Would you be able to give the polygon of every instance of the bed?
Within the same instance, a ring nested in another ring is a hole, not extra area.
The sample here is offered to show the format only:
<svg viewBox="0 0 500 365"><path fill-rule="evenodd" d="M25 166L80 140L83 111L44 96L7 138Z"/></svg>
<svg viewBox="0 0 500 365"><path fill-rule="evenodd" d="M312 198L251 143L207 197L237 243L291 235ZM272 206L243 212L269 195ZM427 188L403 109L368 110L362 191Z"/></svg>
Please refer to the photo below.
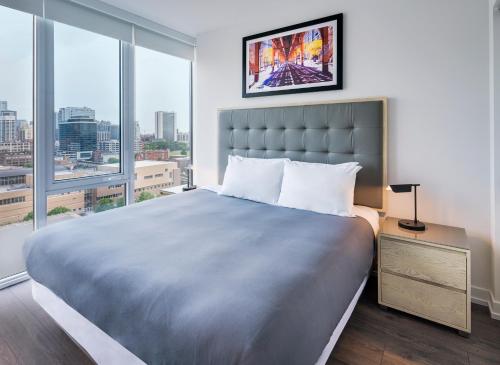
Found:
<svg viewBox="0 0 500 365"><path fill-rule="evenodd" d="M264 204L236 198L221 196L210 190L202 189L153 200L46 227L38 231L25 244L25 254L28 271L33 278L33 296L71 337L101 364L325 364L362 291L370 271L374 250L374 209L383 209L385 176L385 99L311 105L252 109L232 109L219 111L219 175L223 175L228 154L267 158L284 156L297 160L332 163L358 161L364 166L356 184L355 203L360 205L357 218L348 218Z"/></svg>

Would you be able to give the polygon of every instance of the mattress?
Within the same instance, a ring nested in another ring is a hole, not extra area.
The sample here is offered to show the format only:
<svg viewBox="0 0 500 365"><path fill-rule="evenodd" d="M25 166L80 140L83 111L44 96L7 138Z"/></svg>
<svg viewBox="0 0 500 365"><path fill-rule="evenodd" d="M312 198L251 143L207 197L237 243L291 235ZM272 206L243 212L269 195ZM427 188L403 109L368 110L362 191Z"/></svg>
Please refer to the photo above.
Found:
<svg viewBox="0 0 500 365"><path fill-rule="evenodd" d="M30 237L25 246L28 273L72 308L147 364L315 364L368 272L372 261L374 236L371 225L363 218L347 218L279 207L218 195L210 191L199 190L140 203L76 220L53 225L40 230Z"/></svg>

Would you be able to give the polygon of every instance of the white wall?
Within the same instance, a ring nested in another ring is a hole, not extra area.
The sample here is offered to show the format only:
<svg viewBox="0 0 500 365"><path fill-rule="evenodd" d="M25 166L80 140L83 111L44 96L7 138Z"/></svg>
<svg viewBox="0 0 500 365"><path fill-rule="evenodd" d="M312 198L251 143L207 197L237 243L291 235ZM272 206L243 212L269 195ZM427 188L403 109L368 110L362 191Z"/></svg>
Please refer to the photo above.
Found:
<svg viewBox="0 0 500 365"><path fill-rule="evenodd" d="M500 222L498 222L500 217L500 10L494 10L495 0L490 0L490 12L491 16L490 21L490 95L490 147L492 157L490 166L491 168L491 211L492 217L491 221L492 243L492 285L489 303L492 311L500 318ZM496 0L497 6L500 5L500 0Z"/></svg>
<svg viewBox="0 0 500 365"><path fill-rule="evenodd" d="M303 1L283 0L283 12L268 14L264 8L260 19L243 19L240 26L198 35L197 60L195 74L195 93L194 158L198 184L215 183L217 179L217 108L276 105L280 104L376 96L389 96L389 183L417 182L422 184L419 199L420 218L426 221L465 227L473 242L472 280L477 292L491 287L489 116L489 51L488 0L378 0L318 0L305 7ZM248 35L340 12L344 12L344 91L336 91L245 99L241 99L241 37ZM412 210L411 194L390 194L388 214L400 217L410 217Z"/></svg>

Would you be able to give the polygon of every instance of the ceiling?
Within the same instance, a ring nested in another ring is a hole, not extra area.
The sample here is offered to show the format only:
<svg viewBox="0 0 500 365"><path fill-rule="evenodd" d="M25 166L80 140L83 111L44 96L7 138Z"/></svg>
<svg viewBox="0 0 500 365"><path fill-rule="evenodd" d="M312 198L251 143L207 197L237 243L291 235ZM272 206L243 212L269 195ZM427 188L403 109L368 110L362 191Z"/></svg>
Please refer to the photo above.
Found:
<svg viewBox="0 0 500 365"><path fill-rule="evenodd" d="M283 1L265 0L164 0L102 0L102 1L189 35L194 36L213 30L233 26L245 21L250 22L254 19L265 17L272 17L274 24L279 24L281 18L285 19L286 13L283 9ZM286 5L295 9L306 6L304 0L287 0ZM322 0L318 3L328 3L329 0Z"/></svg>

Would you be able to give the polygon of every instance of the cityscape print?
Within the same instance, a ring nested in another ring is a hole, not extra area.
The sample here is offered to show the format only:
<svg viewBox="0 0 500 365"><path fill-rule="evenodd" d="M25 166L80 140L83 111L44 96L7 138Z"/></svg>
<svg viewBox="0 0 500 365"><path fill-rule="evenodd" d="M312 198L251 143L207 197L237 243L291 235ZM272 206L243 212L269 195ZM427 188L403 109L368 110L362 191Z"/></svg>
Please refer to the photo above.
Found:
<svg viewBox="0 0 500 365"><path fill-rule="evenodd" d="M335 86L338 80L337 75L338 64L337 59L338 55L337 42L337 20L286 32L276 33L272 35L247 40L245 47L246 62L245 79L245 88L244 96L258 96L252 94L256 94L289 90L299 90L303 88L318 86Z"/></svg>

